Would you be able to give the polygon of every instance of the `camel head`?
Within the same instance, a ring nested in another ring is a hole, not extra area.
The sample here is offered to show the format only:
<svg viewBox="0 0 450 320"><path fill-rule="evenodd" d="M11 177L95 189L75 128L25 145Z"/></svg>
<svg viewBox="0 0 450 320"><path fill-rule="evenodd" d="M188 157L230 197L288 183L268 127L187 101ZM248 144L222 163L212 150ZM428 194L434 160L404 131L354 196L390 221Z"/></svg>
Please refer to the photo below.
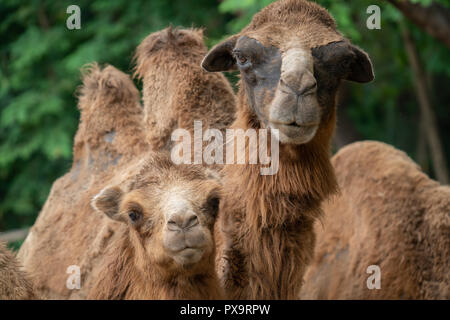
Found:
<svg viewBox="0 0 450 320"><path fill-rule="evenodd" d="M220 196L220 186L217 179L206 172L199 167L193 166L174 165L169 158L162 155L155 155L138 165L138 169L121 183L104 188L100 193L93 198L92 205L96 210L104 214L110 219L124 223L129 230L128 235L135 254L136 264L143 269L158 267L166 273L175 273L181 270L196 272L214 262L215 246L213 236L213 229L218 211Z"/></svg>
<svg viewBox="0 0 450 320"><path fill-rule="evenodd" d="M241 75L241 86L245 91L250 109L255 116L259 127L279 129L279 139L281 143L300 145L310 142L334 115L336 93L341 80L349 80L363 83L370 81L374 78L371 61L366 53L349 42L337 31L335 21L325 9L314 3L303 0L281 0L270 5L254 16L250 24L239 33L213 47L203 60L202 65L205 70L214 72L221 71L239 70Z"/></svg>

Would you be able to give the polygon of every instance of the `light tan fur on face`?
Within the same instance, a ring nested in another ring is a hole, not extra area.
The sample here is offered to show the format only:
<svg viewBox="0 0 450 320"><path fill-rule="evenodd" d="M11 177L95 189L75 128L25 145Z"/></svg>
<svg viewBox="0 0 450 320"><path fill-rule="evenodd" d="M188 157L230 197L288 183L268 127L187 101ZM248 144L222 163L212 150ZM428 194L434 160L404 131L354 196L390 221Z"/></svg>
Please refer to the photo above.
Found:
<svg viewBox="0 0 450 320"><path fill-rule="evenodd" d="M310 51L298 48L292 48L283 54L282 61L280 81L273 100L269 108L268 122L270 127L279 130L279 135L278 139L282 143L301 144L309 142L315 135L319 126L321 117L321 110L317 101L317 84L314 75L313 58Z"/></svg>
<svg viewBox="0 0 450 320"><path fill-rule="evenodd" d="M213 241L211 233L205 225L207 219L197 210L193 207L188 198L183 195L184 191L174 188L169 191L167 199L164 206L164 211L165 225L163 231L163 244L165 249L179 265L187 266L198 263L204 254L209 254L214 246L210 245Z"/></svg>

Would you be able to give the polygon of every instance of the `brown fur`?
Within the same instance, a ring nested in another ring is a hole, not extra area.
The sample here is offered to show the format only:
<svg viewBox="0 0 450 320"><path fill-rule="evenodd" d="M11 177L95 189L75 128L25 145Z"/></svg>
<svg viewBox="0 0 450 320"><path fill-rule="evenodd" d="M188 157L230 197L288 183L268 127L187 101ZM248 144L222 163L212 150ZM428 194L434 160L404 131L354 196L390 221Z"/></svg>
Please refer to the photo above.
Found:
<svg viewBox="0 0 450 320"><path fill-rule="evenodd" d="M0 242L0 300L28 300L37 298L33 285L29 276L22 271L18 261L12 252L7 249L6 244Z"/></svg>
<svg viewBox="0 0 450 320"><path fill-rule="evenodd" d="M213 74L205 72L200 65L203 57L206 53L207 49L203 42L203 31L196 29L181 29L169 27L161 31L153 33L144 39L137 49L136 56L136 75L143 80L143 95L145 115L145 122L147 126L147 136L153 149L163 148L170 150L172 144L170 136L173 131L178 128L188 129L192 134L195 119L203 122L203 129L214 128L221 130L230 126L234 119L235 111L235 96L229 83L222 74Z"/></svg>
<svg viewBox="0 0 450 320"><path fill-rule="evenodd" d="M305 284L302 289L301 297L307 299L450 299L450 187L440 185L426 176L420 169L405 153L379 142L363 142L352 144L342 149L332 160L342 194L325 205L324 210L326 214L322 224L316 223L317 245L314 259L305 276ZM365 271L369 265L379 265L381 272L381 290L369 290L365 284L369 276Z"/></svg>

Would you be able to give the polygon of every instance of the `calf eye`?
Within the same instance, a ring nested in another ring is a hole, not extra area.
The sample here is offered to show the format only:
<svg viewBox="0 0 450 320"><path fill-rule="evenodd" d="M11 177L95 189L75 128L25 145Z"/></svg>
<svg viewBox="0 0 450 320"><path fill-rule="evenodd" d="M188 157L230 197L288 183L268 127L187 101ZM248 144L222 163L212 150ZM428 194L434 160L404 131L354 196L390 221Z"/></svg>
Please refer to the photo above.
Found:
<svg viewBox="0 0 450 320"><path fill-rule="evenodd" d="M130 211L128 214L129 217L132 222L136 222L140 217L140 213L136 211Z"/></svg>
<svg viewBox="0 0 450 320"><path fill-rule="evenodd" d="M218 197L214 196L208 199L206 204L206 208L210 214L214 216L214 217L217 216L219 209L220 200Z"/></svg>

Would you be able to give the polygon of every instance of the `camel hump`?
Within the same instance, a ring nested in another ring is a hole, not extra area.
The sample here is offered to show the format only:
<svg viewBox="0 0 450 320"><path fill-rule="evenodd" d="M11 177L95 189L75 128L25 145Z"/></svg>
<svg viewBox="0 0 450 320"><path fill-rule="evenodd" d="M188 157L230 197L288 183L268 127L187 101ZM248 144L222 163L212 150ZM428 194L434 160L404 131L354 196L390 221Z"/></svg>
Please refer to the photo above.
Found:
<svg viewBox="0 0 450 320"><path fill-rule="evenodd" d="M139 92L128 75L114 67L110 65L106 65L103 69L96 63L86 65L82 69L82 86L78 89L79 105L80 112L88 112L93 105L109 107L106 103L128 102L126 101L135 102L139 101ZM129 107L137 107L130 103Z"/></svg>
<svg viewBox="0 0 450 320"><path fill-rule="evenodd" d="M339 150L339 152L332 158L332 162L339 180L340 184L348 182L352 179L361 179L361 181L368 178L380 180L383 179L394 179L397 177L402 177L407 179L413 175L417 176L416 178L428 179L425 173L423 173L419 165L414 162L406 153L390 145L381 142L373 141L364 141L350 144Z"/></svg>
<svg viewBox="0 0 450 320"><path fill-rule="evenodd" d="M135 73L134 76L140 79L145 78L147 69L155 63L154 59L148 59L162 52L169 55L171 54L181 55L185 58L194 55L200 60L202 55L206 54L207 49L203 40L203 29L189 28L191 29L185 29L169 26L169 27L157 32L152 33L145 38L137 48L134 59L136 63Z"/></svg>
<svg viewBox="0 0 450 320"><path fill-rule="evenodd" d="M87 128L85 133L89 135L102 134L106 131L116 131L119 129L123 130L130 126L139 126L142 121L142 108L139 101L140 97L139 92L128 75L110 65L106 66L102 69L95 63L87 66L82 69L82 73L83 85L78 89L79 103L79 107L81 114L80 128L83 125Z"/></svg>
<svg viewBox="0 0 450 320"><path fill-rule="evenodd" d="M372 141L364 141L351 144L343 148L333 157L332 161L340 188L342 193L347 195L355 203L362 203L361 206L371 202L374 208L378 208L380 212L389 205L401 205L396 210L390 209L383 212L398 214L404 208L420 207L427 212L435 211L445 213L447 216L450 209L450 188L428 177L417 164L404 152L384 143Z"/></svg>
<svg viewBox="0 0 450 320"><path fill-rule="evenodd" d="M89 156L92 162L104 158L105 154L115 159L121 154L135 154L146 148L145 138L143 132L143 114L140 102L140 95L129 75L108 64L103 68L95 63L83 67L82 72L82 86L78 88L79 102L78 106L81 113L79 126L74 145L74 160Z"/></svg>

